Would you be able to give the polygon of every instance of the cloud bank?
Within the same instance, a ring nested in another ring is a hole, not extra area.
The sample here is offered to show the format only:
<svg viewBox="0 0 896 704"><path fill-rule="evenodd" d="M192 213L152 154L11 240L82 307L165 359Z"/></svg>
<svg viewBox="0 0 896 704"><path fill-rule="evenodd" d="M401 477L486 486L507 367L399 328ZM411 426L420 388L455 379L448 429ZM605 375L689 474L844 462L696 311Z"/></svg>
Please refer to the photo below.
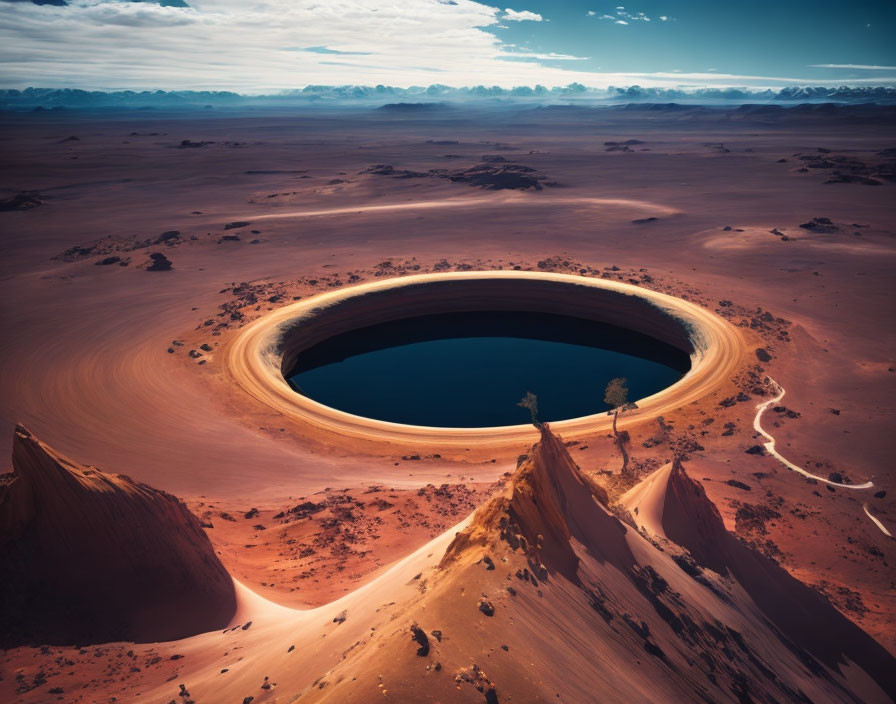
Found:
<svg viewBox="0 0 896 704"><path fill-rule="evenodd" d="M526 49L500 41L502 23L538 25L551 19L527 10L495 7L471 0L313 0L159 0L139 2L116 0L69 0L67 5L0 1L0 85L11 88L37 86L116 90L166 89L225 90L259 94L312 85L365 85L424 86L434 84L472 87L484 80L504 88L540 84L550 88L575 83L596 87L637 84L645 87L746 86L766 88L794 84L836 84L802 77L762 77L710 72L607 73L583 70L584 57ZM620 6L608 14L616 22L641 23L662 21ZM879 74L875 79L861 78L849 83L888 84L896 80Z"/></svg>

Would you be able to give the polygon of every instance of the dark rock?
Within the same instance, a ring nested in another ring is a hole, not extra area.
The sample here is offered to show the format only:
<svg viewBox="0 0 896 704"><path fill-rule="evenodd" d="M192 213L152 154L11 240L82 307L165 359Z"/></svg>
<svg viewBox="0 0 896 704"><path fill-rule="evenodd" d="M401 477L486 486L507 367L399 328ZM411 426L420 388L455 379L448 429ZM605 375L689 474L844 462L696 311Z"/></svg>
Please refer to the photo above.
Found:
<svg viewBox="0 0 896 704"><path fill-rule="evenodd" d="M110 256L98 261L94 263L97 265L110 265L122 262L121 257L117 256Z"/></svg>
<svg viewBox="0 0 896 704"><path fill-rule="evenodd" d="M442 638L442 631L437 629L430 632L432 636L435 637L438 642L441 642Z"/></svg>
<svg viewBox="0 0 896 704"><path fill-rule="evenodd" d="M419 656L424 657L428 655L430 651L430 646L428 638L425 632L415 624L411 626L412 638L420 646L415 653Z"/></svg>
<svg viewBox="0 0 896 704"><path fill-rule="evenodd" d="M172 269L172 263L163 253L151 253L149 256L152 262L146 269L148 271L168 271Z"/></svg>
<svg viewBox="0 0 896 704"><path fill-rule="evenodd" d="M166 231L159 236L154 242L154 244L171 244L175 240L179 239L181 233L178 231Z"/></svg>
<svg viewBox="0 0 896 704"><path fill-rule="evenodd" d="M729 485L746 491L751 491L751 487L744 483L734 479L730 479L725 482Z"/></svg>
<svg viewBox="0 0 896 704"><path fill-rule="evenodd" d="M483 599L478 602L478 608L481 612L487 616L491 617L495 614L495 609L493 605L488 601Z"/></svg>
<svg viewBox="0 0 896 704"><path fill-rule="evenodd" d="M805 223L800 224L799 227L817 233L831 233L839 231L839 227L833 224L829 218L817 217Z"/></svg>
<svg viewBox="0 0 896 704"><path fill-rule="evenodd" d="M755 351L756 356L759 361L765 363L771 361L772 357L766 349L762 348L757 348Z"/></svg>
<svg viewBox="0 0 896 704"><path fill-rule="evenodd" d="M0 201L0 211L14 211L29 210L42 205L42 201L37 193L31 192L22 192L10 199Z"/></svg>
<svg viewBox="0 0 896 704"><path fill-rule="evenodd" d="M242 228L250 225L252 222L244 221L235 221L225 225L224 229L227 230Z"/></svg>
<svg viewBox="0 0 896 704"><path fill-rule="evenodd" d="M874 498L882 499L886 497L888 491L884 490L880 490L874 494Z"/></svg>
<svg viewBox="0 0 896 704"><path fill-rule="evenodd" d="M347 615L347 610L343 610L340 614L333 618L333 622L339 624L345 622Z"/></svg>
<svg viewBox="0 0 896 704"><path fill-rule="evenodd" d="M652 222L658 221L658 217L649 217L647 218L637 219L630 221L634 224L644 224Z"/></svg>
<svg viewBox="0 0 896 704"><path fill-rule="evenodd" d="M760 445L753 445L745 451L746 454L757 455L761 456L766 454L764 448Z"/></svg>

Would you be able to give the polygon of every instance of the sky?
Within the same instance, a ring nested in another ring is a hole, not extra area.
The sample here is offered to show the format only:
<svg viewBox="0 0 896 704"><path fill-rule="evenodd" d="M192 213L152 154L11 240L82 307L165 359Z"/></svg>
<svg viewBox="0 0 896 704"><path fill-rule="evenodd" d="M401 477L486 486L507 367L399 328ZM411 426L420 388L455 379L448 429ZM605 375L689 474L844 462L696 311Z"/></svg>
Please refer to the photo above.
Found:
<svg viewBox="0 0 896 704"><path fill-rule="evenodd" d="M674 87L723 86L777 88L792 85L896 85L896 0L847 2L826 0L640 0L632 5L585 0L506 0L511 6L461 0L72 0L65 6L35 3L61 0L0 0L0 88L73 87L95 90L227 90L258 94L313 85L441 85L558 86L576 82L595 88L632 85Z"/></svg>

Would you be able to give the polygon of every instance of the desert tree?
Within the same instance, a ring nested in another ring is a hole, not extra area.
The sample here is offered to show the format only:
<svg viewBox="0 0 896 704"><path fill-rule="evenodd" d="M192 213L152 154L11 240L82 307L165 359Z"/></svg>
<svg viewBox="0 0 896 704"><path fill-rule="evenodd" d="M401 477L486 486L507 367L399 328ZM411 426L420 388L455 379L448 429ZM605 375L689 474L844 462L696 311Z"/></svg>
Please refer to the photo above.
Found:
<svg viewBox="0 0 896 704"><path fill-rule="evenodd" d="M619 414L623 412L628 402L628 389L626 385L627 380L624 378L613 378L607 385L605 391L604 402L613 408L613 421L612 428L615 440L623 459L622 474L626 474L628 470L629 457L625 444L627 440L627 433L620 433L617 429L617 422Z"/></svg>
<svg viewBox="0 0 896 704"><path fill-rule="evenodd" d="M527 391L526 394L517 405L529 410L531 418L531 423L536 427L540 427L540 423L538 419L538 411L537 396L530 391Z"/></svg>

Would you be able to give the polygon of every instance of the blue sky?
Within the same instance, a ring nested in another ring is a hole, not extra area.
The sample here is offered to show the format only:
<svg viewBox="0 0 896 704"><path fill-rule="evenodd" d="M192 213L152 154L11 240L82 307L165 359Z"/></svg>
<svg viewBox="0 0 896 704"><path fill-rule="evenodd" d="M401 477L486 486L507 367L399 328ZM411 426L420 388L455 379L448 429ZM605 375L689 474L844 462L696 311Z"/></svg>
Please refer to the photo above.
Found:
<svg viewBox="0 0 896 704"><path fill-rule="evenodd" d="M593 87L641 85L670 87L719 86L779 88L789 85L896 85L896 2L767 1L648 0L632 5L566 0L529 0L498 5L470 0L241 0L69 0L66 6L37 5L30 0L0 0L0 87L79 87L91 89L226 89L255 94L310 85L499 85L505 87L540 84L550 87L577 82Z"/></svg>
<svg viewBox="0 0 896 704"><path fill-rule="evenodd" d="M825 79L874 77L881 69L851 69L824 67L829 65L896 66L896 2L849 2L821 0L810 2L789 0L740 2L720 0L644 0L632 4L579 0L563 2L535 0L518 7L543 16L542 22L502 22L502 28L490 28L504 43L520 45L540 54L559 53L585 58L576 62L576 69L598 72L653 72L664 71L703 72L711 69L722 73L763 76L786 76Z"/></svg>

